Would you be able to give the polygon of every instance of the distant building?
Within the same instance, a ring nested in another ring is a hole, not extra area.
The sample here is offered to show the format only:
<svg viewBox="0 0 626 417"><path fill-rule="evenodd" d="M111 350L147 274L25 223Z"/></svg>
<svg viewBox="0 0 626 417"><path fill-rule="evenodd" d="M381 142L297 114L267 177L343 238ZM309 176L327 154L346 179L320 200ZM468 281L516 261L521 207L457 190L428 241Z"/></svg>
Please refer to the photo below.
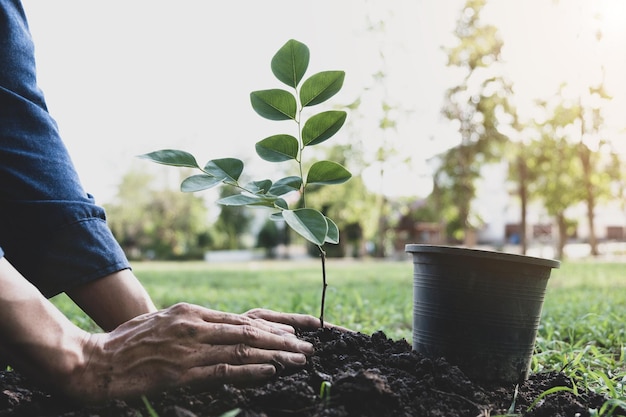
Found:
<svg viewBox="0 0 626 417"><path fill-rule="evenodd" d="M483 223L478 232L478 242L497 245L504 244L518 244L521 233L521 211L518 198L507 179L507 166L504 162L487 167L478 187L477 197L473 205ZM596 237L599 241L606 240L621 241L626 239L626 210L622 202L616 200L597 203L594 221ZM547 243L555 240L557 231L554 221L539 202L531 202L527 209L527 226L526 235L529 242L538 242ZM587 218L587 207L583 202L567 210L566 214L567 218L576 221L577 226L574 232L569 236L571 240L577 242L585 242L589 239L590 233Z"/></svg>
<svg viewBox="0 0 626 417"><path fill-rule="evenodd" d="M500 247L519 244L521 240L521 209L516 191L508 180L508 165L504 162L483 167L483 176L477 185L477 195L472 204L473 214L470 222L477 225L476 244ZM594 220L597 242L626 241L626 210L624 202L617 200L606 202L598 202ZM422 243L445 244L445 231L440 223L416 222L409 216L405 216L400 221L396 229L395 249L403 252L405 243ZM539 202L531 201L527 207L526 234L528 244L550 245L556 241L558 229L553 219ZM587 218L587 207L583 202L567 210L566 214L567 218L576 222L576 227L569 237L570 243L586 243L590 236Z"/></svg>

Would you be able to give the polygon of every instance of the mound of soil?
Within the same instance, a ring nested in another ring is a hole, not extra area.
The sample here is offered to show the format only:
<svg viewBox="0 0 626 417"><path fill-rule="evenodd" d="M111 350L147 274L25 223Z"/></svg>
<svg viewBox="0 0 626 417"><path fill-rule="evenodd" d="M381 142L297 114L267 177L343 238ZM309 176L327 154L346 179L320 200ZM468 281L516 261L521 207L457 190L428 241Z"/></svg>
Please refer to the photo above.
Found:
<svg viewBox="0 0 626 417"><path fill-rule="evenodd" d="M442 416L485 417L510 413L529 417L590 416L590 409L599 409L606 400L603 396L589 392L579 392L577 396L564 389L546 396L528 410L541 393L553 387L571 385L569 379L558 373L534 374L516 390L514 386L484 386L472 382L455 366L449 365L444 358L430 359L412 351L406 340L395 341L388 339L381 331L372 335L345 333L326 329L302 334L302 338L311 341L316 347L316 352L305 367L291 373L284 373L263 385L246 388L224 385L209 392L193 393L183 388L151 396L147 400L159 417L216 417L239 408L238 417L340 417L357 416L361 417L402 416L428 417ZM63 398L47 393L17 373L8 371L0 373L0 416L97 417L127 417L150 416L145 404L141 399L130 401L112 401L100 406L81 407L73 405ZM320 399L320 387L324 381L330 382L330 393Z"/></svg>

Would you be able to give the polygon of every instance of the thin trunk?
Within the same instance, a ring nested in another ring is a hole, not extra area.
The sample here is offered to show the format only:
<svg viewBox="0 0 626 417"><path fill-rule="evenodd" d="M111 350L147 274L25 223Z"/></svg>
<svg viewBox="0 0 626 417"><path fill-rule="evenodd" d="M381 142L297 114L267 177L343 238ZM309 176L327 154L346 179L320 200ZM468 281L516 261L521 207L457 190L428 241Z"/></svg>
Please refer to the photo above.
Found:
<svg viewBox="0 0 626 417"><path fill-rule="evenodd" d="M460 162L459 160L461 171L461 189L459 205L459 220L464 232L464 245L467 247L472 247L476 245L476 235L474 227L470 224L469 220L472 196L472 179L470 169L471 160L470 155L470 151L468 145L463 145L460 149Z"/></svg>
<svg viewBox="0 0 626 417"><path fill-rule="evenodd" d="M589 231L589 239L590 251L592 256L598 256L599 254L597 239L595 231L595 224L594 220L595 214L595 202L594 187L591 178L592 173L591 162L591 150L581 141L579 150L579 154L583 169L585 199L587 207L587 219Z"/></svg>
<svg viewBox="0 0 626 417"><path fill-rule="evenodd" d="M581 110L580 118L581 124L581 137L579 145L579 155L583 169L583 176L585 197L587 208L587 217L589 232L589 238L590 252L592 256L598 256L599 254L598 245L595 230L594 215L595 217L595 204L594 187L592 181L591 150L584 144L583 139L586 132L586 125L582 107L579 100L579 103Z"/></svg>
<svg viewBox="0 0 626 417"><path fill-rule="evenodd" d="M377 231L375 241L374 256L378 258L384 258L386 254L385 248L387 225L387 220L385 215L385 211L387 200L384 194L384 159L382 153L382 147L379 151L379 157L378 161L380 165L379 175L381 184L377 201L378 216L377 223Z"/></svg>
<svg viewBox="0 0 626 417"><path fill-rule="evenodd" d="M594 220L595 214L595 199L593 194L588 194L587 201L587 216L589 231L589 240L591 255L594 256L598 256L599 252L597 239L595 231L595 224Z"/></svg>
<svg viewBox="0 0 626 417"><path fill-rule="evenodd" d="M438 178L437 174L433 176L433 190L432 194L434 199L434 203L437 213L443 213L442 192L439 186ZM446 229L446 222L444 217L440 216L439 220L439 224L440 228L437 238L433 243L436 244L443 244L447 242Z"/></svg>
<svg viewBox="0 0 626 417"><path fill-rule="evenodd" d="M560 259L564 259L564 250L567 238L567 228L566 219L564 213L560 212L556 217L558 230L558 235L556 251L556 258L560 260Z"/></svg>
<svg viewBox="0 0 626 417"><path fill-rule="evenodd" d="M528 174L526 165L523 157L519 154L518 159L519 191L521 209L520 236L521 254L525 255L527 251L527 209L528 199L527 178Z"/></svg>
<svg viewBox="0 0 626 417"><path fill-rule="evenodd" d="M459 217L460 223L463 228L463 242L464 246L469 247L473 246L472 243L472 230L468 220L469 216L469 209L468 205L463 202L460 202L459 213Z"/></svg>
<svg viewBox="0 0 626 417"><path fill-rule="evenodd" d="M378 228L376 238L375 257L381 258L385 258L385 238L387 230L387 219L385 215L385 210L387 202L387 199L381 194L378 201Z"/></svg>

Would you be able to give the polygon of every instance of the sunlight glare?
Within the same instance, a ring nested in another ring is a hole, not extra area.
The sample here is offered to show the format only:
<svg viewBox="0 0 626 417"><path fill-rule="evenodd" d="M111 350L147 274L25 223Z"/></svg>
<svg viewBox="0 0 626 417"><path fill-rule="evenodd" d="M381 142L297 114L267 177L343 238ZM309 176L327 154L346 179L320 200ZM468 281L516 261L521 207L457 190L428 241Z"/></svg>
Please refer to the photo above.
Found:
<svg viewBox="0 0 626 417"><path fill-rule="evenodd" d="M600 27L603 32L612 33L626 32L626 0L602 0L599 4L599 11L598 15L600 22Z"/></svg>

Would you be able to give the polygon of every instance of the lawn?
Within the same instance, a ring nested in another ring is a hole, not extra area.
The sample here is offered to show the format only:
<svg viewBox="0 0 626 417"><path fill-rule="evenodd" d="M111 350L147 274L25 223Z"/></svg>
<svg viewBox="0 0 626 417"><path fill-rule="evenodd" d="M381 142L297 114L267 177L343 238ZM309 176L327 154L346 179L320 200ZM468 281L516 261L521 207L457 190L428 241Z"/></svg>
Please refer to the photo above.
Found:
<svg viewBox="0 0 626 417"><path fill-rule="evenodd" d="M576 382L576 386L606 393L616 402L626 403L626 262L590 261L568 261L552 273L545 300L532 371L563 370ZM262 261L242 263L165 263L155 262L134 264L135 273L146 287L159 307L165 307L180 301L195 303L215 309L240 312L256 307L318 315L321 285L320 265L316 260L306 261ZM326 320L366 333L383 330L390 338L411 340L412 265L410 261L362 261L330 259L327 265L329 286L327 296ZM93 324L65 296L52 299L65 313L81 326L93 329Z"/></svg>

